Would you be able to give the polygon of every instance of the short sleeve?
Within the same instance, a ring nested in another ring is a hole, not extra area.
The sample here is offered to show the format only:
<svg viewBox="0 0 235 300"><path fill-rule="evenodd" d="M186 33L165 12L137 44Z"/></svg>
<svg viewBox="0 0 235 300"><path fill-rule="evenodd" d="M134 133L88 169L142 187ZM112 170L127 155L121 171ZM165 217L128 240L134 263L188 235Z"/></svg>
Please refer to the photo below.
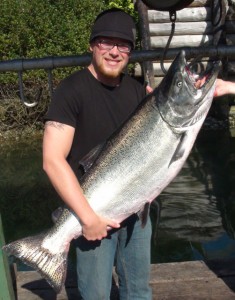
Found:
<svg viewBox="0 0 235 300"><path fill-rule="evenodd" d="M74 79L66 79L61 82L55 91L53 95L52 100L50 104L47 112L44 118L44 121L50 120L62 123L71 126L75 128L78 119L79 109L79 96L74 86Z"/></svg>

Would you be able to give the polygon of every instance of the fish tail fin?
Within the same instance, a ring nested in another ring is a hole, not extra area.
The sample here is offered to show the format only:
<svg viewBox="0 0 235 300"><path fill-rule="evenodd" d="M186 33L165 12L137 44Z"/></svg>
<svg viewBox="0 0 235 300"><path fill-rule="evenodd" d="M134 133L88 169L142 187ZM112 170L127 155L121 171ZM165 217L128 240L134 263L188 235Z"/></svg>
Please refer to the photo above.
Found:
<svg viewBox="0 0 235 300"><path fill-rule="evenodd" d="M45 278L52 288L58 293L60 292L65 281L67 268L67 261L68 251L61 253L55 254L50 252L49 250L42 247L42 242L46 235L43 234L33 236L17 240L7 245L3 246L3 250L9 255L13 255L27 265L38 271L43 278Z"/></svg>

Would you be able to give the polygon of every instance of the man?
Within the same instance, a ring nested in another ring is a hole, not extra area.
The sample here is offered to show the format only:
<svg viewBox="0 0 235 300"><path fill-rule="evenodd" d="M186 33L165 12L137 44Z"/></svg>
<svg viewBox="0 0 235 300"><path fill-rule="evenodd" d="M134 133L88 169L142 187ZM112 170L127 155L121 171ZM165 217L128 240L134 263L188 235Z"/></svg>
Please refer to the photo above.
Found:
<svg viewBox="0 0 235 300"><path fill-rule="evenodd" d="M66 204L78 215L83 227L83 238L78 239L76 248L77 256L78 289L83 299L87 300L109 299L112 280L112 269L115 261L117 271L119 278L119 287L120 299L151 299L151 290L149 286L151 225L149 220L143 229L137 215L132 216L121 226L114 221L98 215L93 211L84 196L80 187L78 179L81 173L79 162L89 151L109 138L112 133L125 121L138 105L145 95L145 88L140 83L123 73L128 63L130 53L135 44L135 25L133 19L127 14L121 10L113 9L104 12L97 17L90 36L90 50L92 54L92 62L86 69L76 72L61 82L54 94L50 108L46 116L46 121L43 145L43 162L44 168L56 190ZM112 233L108 234L108 227L113 228Z"/></svg>
<svg viewBox="0 0 235 300"><path fill-rule="evenodd" d="M109 299L112 280L112 268L115 263L119 280L119 287L120 299L136 300L141 299L152 299L151 290L149 286L151 225L149 218L146 225L143 229L137 215L133 215L121 225L112 220L108 219L96 214L92 209L83 194L78 180L82 173L82 169L79 162L89 151L109 138L112 133L126 120L142 100L145 94L145 89L140 83L123 73L128 63L130 53L135 45L135 25L131 17L121 10L113 9L101 13L94 22L90 38L90 50L92 54L91 64L83 70L76 72L62 81L55 92L48 112L45 118L46 120L43 144L43 166L53 185L62 199L77 215L82 223L83 237L78 239L76 244L77 260L78 288L82 298L86 300L94 300ZM226 84L222 81L218 81L217 96L232 90L235 85L231 83ZM112 228L111 232L106 228Z"/></svg>

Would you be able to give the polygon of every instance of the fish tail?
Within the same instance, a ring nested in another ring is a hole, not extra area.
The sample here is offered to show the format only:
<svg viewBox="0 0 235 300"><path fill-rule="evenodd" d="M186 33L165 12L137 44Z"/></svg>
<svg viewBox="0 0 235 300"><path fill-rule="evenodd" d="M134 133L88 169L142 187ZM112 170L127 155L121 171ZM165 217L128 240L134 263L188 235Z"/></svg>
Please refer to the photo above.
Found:
<svg viewBox="0 0 235 300"><path fill-rule="evenodd" d="M41 234L17 240L4 246L3 245L3 249L8 255L12 255L20 259L24 263L29 266L38 271L43 278L45 278L52 288L58 293L60 292L65 281L67 268L67 260L68 252L66 251L62 253L55 254L50 252L49 250L42 247L42 243L44 238L45 238L45 234Z"/></svg>

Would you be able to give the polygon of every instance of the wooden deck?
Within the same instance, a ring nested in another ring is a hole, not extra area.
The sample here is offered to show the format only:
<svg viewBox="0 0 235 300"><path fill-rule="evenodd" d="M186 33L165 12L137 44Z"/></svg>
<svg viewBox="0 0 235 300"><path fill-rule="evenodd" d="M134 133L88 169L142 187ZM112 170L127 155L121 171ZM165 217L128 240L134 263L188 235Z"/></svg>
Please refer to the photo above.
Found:
<svg viewBox="0 0 235 300"><path fill-rule="evenodd" d="M188 299L192 300L196 299L225 300L230 300L235 299L235 260L223 261L217 261L219 260L206 263L202 261L174 263L167 263L152 265L152 269L150 283L153 290L153 300L184 300ZM37 300L41 299L48 300L78 300L79 298L76 287L76 281L75 274L68 274L68 278L66 282L66 288L64 288L60 294L56 295L46 282L34 271L28 272L21 272L16 273L16 288L17 300ZM118 300L118 288L114 283L110 300ZM115 275L114 273L114 279L116 280Z"/></svg>

